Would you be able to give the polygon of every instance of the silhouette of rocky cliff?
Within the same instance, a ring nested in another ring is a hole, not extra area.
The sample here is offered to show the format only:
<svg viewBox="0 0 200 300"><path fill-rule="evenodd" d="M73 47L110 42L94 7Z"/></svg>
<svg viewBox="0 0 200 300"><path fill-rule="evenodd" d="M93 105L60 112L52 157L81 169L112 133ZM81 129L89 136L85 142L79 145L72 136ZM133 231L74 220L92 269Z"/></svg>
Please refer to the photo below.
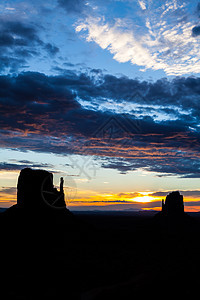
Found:
<svg viewBox="0 0 200 300"><path fill-rule="evenodd" d="M18 179L17 190L17 205L26 209L37 210L41 209L46 211L50 208L59 208L66 209L66 205L64 199L64 193L62 187L62 191L58 191L53 184L53 174L47 171L43 170L35 170L28 168L26 168L21 171Z"/></svg>
<svg viewBox="0 0 200 300"><path fill-rule="evenodd" d="M179 191L173 191L167 195L165 200L165 202L163 198L162 203L162 211L156 214L155 219L158 223L157 222L157 226L162 226L170 232L174 232L186 230L188 229L190 225L192 225L193 221L191 217L186 213L184 211L184 206L183 195L181 195Z"/></svg>
<svg viewBox="0 0 200 300"><path fill-rule="evenodd" d="M184 209L183 196L177 191L174 192L172 192L168 195L167 196L165 201L165 203L163 199L162 202L162 214L165 215L169 215L167 216L173 215L176 217L180 216L184 214Z"/></svg>
<svg viewBox="0 0 200 300"><path fill-rule="evenodd" d="M38 217L40 216L44 218L52 215L57 216L65 215L72 216L72 214L66 207L64 198L63 183L63 179L61 179L60 188L60 192L55 188L53 184L53 174L47 171L43 170L34 170L30 168L22 169L18 178L17 189L17 204L8 209L5 213L7 216L11 214L33 215Z"/></svg>

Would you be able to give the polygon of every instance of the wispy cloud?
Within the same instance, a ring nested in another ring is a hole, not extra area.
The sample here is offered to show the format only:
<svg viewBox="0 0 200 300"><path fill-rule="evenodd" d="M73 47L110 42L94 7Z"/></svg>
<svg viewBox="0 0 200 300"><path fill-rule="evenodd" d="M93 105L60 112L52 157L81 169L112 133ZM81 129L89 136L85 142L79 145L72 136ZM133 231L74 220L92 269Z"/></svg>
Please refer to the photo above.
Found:
<svg viewBox="0 0 200 300"><path fill-rule="evenodd" d="M142 0L138 0L138 2L142 10L145 10L146 9L146 5L144 1Z"/></svg>
<svg viewBox="0 0 200 300"><path fill-rule="evenodd" d="M135 64L149 68L153 68L156 62L152 57L148 49L144 48L140 42L137 39L133 32L127 30L124 33L121 27L122 24L120 20L117 20L115 24L112 26L107 23L101 18L96 19L89 16L84 23L82 23L76 27L76 31L79 32L83 30L87 30L88 32L86 38L88 42L93 41L97 43L102 49L108 49L114 56L113 58L119 62L124 63L130 61Z"/></svg>
<svg viewBox="0 0 200 300"><path fill-rule="evenodd" d="M181 75L191 73L200 73L200 55L199 51L200 41L197 34L194 34L195 30L195 20L191 21L188 17L187 7L183 2L182 4L175 0L173 1L167 1L162 5L154 4L148 1L138 1L140 8L148 12L142 15L141 23L135 23L135 20L125 19L115 19L115 22L106 21L106 17L98 17L90 16L76 25L76 32L85 32L84 36L88 42L95 42L103 49L107 49L112 54L114 59L121 63L129 62L142 67L141 72L147 69L158 70L164 70L167 75Z"/></svg>

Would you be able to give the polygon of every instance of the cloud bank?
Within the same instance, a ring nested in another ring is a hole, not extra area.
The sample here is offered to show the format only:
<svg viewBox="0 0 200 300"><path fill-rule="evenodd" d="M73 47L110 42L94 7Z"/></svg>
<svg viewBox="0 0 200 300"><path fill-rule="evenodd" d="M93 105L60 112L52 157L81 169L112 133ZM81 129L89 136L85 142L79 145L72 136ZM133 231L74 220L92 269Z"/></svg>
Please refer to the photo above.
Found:
<svg viewBox="0 0 200 300"><path fill-rule="evenodd" d="M50 152L65 155L73 154L88 155L98 157L103 168L111 168L123 173L140 169L156 173L160 176L172 175L190 178L200 178L199 151L200 147L199 120L200 111L199 100L199 78L177 78L173 80L160 79L154 83L109 75L105 75L99 69L84 73L65 70L62 75L54 76L48 76L41 73L31 72L26 72L13 76L0 76L0 80L1 142L1 147L14 149ZM118 105L122 100L125 105L123 110L113 109L114 104ZM168 119L157 118L157 112L168 115ZM111 107L108 99L112 100L113 106ZM136 111L131 108L137 105Z"/></svg>

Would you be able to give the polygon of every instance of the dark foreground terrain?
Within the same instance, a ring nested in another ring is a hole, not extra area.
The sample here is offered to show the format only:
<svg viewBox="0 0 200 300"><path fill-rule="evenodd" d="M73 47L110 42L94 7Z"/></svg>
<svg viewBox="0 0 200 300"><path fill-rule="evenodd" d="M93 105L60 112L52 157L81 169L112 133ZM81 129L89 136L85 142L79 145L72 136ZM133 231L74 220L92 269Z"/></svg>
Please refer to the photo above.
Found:
<svg viewBox="0 0 200 300"><path fill-rule="evenodd" d="M111 212L102 213L98 212L77 212L65 218L54 217L47 220L42 216L24 216L0 213L1 235L1 299L35 299L39 298L46 299L81 299L86 300L95 299L139 299L146 296L158 299L165 297L180 297L184 296L192 298L199 292L200 270L200 214L193 214L175 230L168 224L163 225L155 218L155 213Z"/></svg>

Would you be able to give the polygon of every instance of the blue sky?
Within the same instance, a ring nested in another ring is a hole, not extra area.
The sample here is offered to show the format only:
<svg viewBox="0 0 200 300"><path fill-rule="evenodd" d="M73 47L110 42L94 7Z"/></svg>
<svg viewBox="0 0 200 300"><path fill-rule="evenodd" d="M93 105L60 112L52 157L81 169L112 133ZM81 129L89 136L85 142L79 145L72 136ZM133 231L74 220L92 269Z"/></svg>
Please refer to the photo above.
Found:
<svg viewBox="0 0 200 300"><path fill-rule="evenodd" d="M147 205L154 198L144 199L139 206L136 197L142 197L142 193L150 194L175 190L185 191L190 198L199 191L200 163L199 107L200 39L200 5L198 1L160 1L141 0L135 1L127 0L91 1L72 0L31 1L9 1L0 2L0 62L1 158L1 193L0 200L3 206L9 206L16 201L16 183L19 172L23 167L44 168L54 172L56 185L61 175L66 177L66 192L70 184L74 193L70 203L80 209L80 205L102 205L102 198L114 208L119 207L119 201L131 200L132 209L150 208ZM150 207L159 207L159 200L155 197L155 205ZM197 198L195 198L197 211L199 208ZM127 196L121 200L122 194Z"/></svg>

